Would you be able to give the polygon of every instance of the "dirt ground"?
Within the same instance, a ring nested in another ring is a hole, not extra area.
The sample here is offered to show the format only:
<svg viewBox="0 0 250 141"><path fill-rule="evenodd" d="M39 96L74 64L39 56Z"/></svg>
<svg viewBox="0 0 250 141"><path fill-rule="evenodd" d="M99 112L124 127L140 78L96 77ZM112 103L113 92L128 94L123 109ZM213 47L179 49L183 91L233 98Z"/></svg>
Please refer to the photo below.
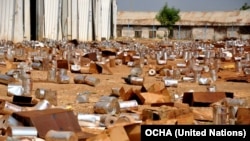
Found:
<svg viewBox="0 0 250 141"><path fill-rule="evenodd" d="M57 94L57 106L62 107L67 107L73 109L77 113L93 113L93 108L94 104L98 101L101 96L106 95L110 95L112 88L119 88L123 87L126 91L131 88L140 90L141 86L131 85L126 83L122 77L126 77L129 75L132 68L126 65L117 65L113 67L109 67L113 74L83 74L86 75L90 75L100 79L100 83L98 83L95 87L90 85L82 84L75 84L73 79L75 75L80 75L77 73L71 73L69 69L67 73L70 77L70 84L61 84L46 82L40 82L39 79L46 79L46 72L34 70L30 73L33 78L32 97L34 97L35 90L39 88L49 89L56 90ZM243 73L235 72L234 69L226 69L218 72L218 79L214 83L218 92L230 92L234 93L234 96L239 98L242 97L250 97L250 87L249 83L245 82L229 82L224 79L228 77L232 77L243 76ZM200 85L195 82L179 82L177 87L168 87L169 94L182 96L184 92L207 92L207 85ZM162 80L159 75L153 76L148 76L148 71L153 64L155 60L151 60L152 64L148 64L143 66L144 86L147 88L156 83L160 83L165 84ZM78 92L90 92L89 103L77 103L76 98ZM13 98L7 95L7 85L0 85L0 95L1 99L7 100L11 100ZM207 112L201 106L199 112L205 115L211 117L212 113L211 111ZM180 61L184 61L179 59L180 60L168 61L167 64L173 65ZM1 75L8 71L8 68L4 67L1 67ZM139 109L143 109L149 105L139 105ZM225 65L234 64L229 62L221 62ZM207 76L210 74L203 73L202 76ZM180 99L176 99L180 101Z"/></svg>

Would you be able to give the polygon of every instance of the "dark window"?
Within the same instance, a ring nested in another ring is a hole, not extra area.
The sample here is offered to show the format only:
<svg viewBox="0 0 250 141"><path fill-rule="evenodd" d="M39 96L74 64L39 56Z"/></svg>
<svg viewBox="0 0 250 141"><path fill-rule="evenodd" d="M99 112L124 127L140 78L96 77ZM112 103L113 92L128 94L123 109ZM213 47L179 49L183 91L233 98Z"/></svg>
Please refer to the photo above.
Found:
<svg viewBox="0 0 250 141"><path fill-rule="evenodd" d="M142 36L142 31L135 31L135 38L141 38Z"/></svg>
<svg viewBox="0 0 250 141"><path fill-rule="evenodd" d="M149 31L149 38L155 38L156 36L156 31Z"/></svg>

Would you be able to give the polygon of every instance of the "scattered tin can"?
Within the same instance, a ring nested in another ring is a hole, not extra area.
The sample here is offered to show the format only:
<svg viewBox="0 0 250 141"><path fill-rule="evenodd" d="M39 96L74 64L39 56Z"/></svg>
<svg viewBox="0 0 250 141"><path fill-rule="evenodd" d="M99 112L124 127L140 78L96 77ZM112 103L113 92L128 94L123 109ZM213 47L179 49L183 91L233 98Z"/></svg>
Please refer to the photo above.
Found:
<svg viewBox="0 0 250 141"><path fill-rule="evenodd" d="M138 102L135 100L131 100L127 101L119 101L120 110L135 109L139 108L138 107Z"/></svg>
<svg viewBox="0 0 250 141"><path fill-rule="evenodd" d="M207 91L210 92L216 92L216 85L209 85L211 86L207 86Z"/></svg>
<svg viewBox="0 0 250 141"><path fill-rule="evenodd" d="M47 81L50 82L57 82L56 76L57 72L56 68L50 68L52 69L48 69L47 77Z"/></svg>
<svg viewBox="0 0 250 141"><path fill-rule="evenodd" d="M58 75L57 80L58 83L61 84L68 84L70 81L70 77L66 75Z"/></svg>
<svg viewBox="0 0 250 141"><path fill-rule="evenodd" d="M210 75L213 81L215 82L216 81L218 76L217 75L217 70L216 69L212 69L211 71L210 69Z"/></svg>
<svg viewBox="0 0 250 141"><path fill-rule="evenodd" d="M46 89L41 88L37 88L35 91L35 97L39 99L44 99L46 94L48 90Z"/></svg>
<svg viewBox="0 0 250 141"><path fill-rule="evenodd" d="M23 95L30 96L32 91L33 86L33 82L30 76L31 75L25 75L27 76L23 76L22 80L22 84L24 91Z"/></svg>
<svg viewBox="0 0 250 141"><path fill-rule="evenodd" d="M22 84L8 84L7 91L7 96L14 96L12 95L20 96L24 94L24 90Z"/></svg>
<svg viewBox="0 0 250 141"><path fill-rule="evenodd" d="M113 115L119 113L120 111L119 103L117 98L113 97L106 96L102 96L98 102L96 102L95 106L94 104L94 109L95 113L102 114L109 114Z"/></svg>
<svg viewBox="0 0 250 141"><path fill-rule="evenodd" d="M74 79L74 83L77 84L84 84L85 82L85 77L87 76L81 75L75 75L73 81Z"/></svg>
<svg viewBox="0 0 250 141"><path fill-rule="evenodd" d="M103 126L109 128L115 125L116 122L118 118L112 115L102 115L100 119L100 126Z"/></svg>
<svg viewBox="0 0 250 141"><path fill-rule="evenodd" d="M116 87L112 88L111 89L111 95L114 96L118 97L123 94L125 93L125 91L123 87L119 88Z"/></svg>
<svg viewBox="0 0 250 141"><path fill-rule="evenodd" d="M198 84L201 85L210 85L211 81L209 78L201 77L200 79L199 77Z"/></svg>
<svg viewBox="0 0 250 141"><path fill-rule="evenodd" d="M149 76L155 76L156 74L156 70L154 69L150 69L148 72Z"/></svg>
<svg viewBox="0 0 250 141"><path fill-rule="evenodd" d="M133 76L138 76L142 75L143 71L144 70L140 67L133 67L130 71L130 75Z"/></svg>
<svg viewBox="0 0 250 141"><path fill-rule="evenodd" d="M94 87L98 84L100 83L100 79L89 75L87 75L84 79L84 83L90 85L90 86L94 86Z"/></svg>
<svg viewBox="0 0 250 141"><path fill-rule="evenodd" d="M78 141L78 137L76 133L72 131L62 131L50 130L46 133L45 138L45 140L48 141Z"/></svg>
<svg viewBox="0 0 250 141"><path fill-rule="evenodd" d="M82 93L78 93L76 97L76 102L79 103L85 103L89 102L89 94Z"/></svg>
<svg viewBox="0 0 250 141"><path fill-rule="evenodd" d="M74 73L80 72L81 68L81 66L76 64L70 66L71 72L75 72Z"/></svg>
<svg viewBox="0 0 250 141"><path fill-rule="evenodd" d="M34 109L35 110L43 110L51 107L52 106L48 100L45 99L40 101L33 107Z"/></svg>
<svg viewBox="0 0 250 141"><path fill-rule="evenodd" d="M217 106L213 106L213 123L216 125L224 125L226 124L227 114L227 107L218 105Z"/></svg>
<svg viewBox="0 0 250 141"><path fill-rule="evenodd" d="M9 126L6 131L6 134L11 137L35 137L33 138L37 137L38 133L37 129L34 127L17 126L16 126Z"/></svg>
<svg viewBox="0 0 250 141"><path fill-rule="evenodd" d="M166 87L177 87L178 85L178 80L165 78L163 80Z"/></svg>
<svg viewBox="0 0 250 141"><path fill-rule="evenodd" d="M24 108L20 106L16 105L6 101L1 100L0 103L1 101L0 105L0 109L1 113L7 114L11 114L15 112L19 112L24 110Z"/></svg>
<svg viewBox="0 0 250 141"><path fill-rule="evenodd" d="M130 84L135 85L143 85L144 81L144 78L143 77L131 76L130 79Z"/></svg>

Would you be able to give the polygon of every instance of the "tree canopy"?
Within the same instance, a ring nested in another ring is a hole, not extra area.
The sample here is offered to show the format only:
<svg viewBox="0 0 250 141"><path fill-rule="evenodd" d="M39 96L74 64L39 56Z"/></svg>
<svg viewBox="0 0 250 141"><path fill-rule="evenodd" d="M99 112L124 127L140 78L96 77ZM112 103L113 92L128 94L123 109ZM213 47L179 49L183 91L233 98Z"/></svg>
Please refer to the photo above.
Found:
<svg viewBox="0 0 250 141"><path fill-rule="evenodd" d="M245 4L239 9L241 10L245 10L250 9L250 5L247 4L247 3L243 3Z"/></svg>
<svg viewBox="0 0 250 141"><path fill-rule="evenodd" d="M161 24L162 25L166 26L169 30L170 32L169 36L172 37L173 33L173 26L179 19L180 21L180 17L179 14L180 10L173 7L169 8L167 2L158 13L157 12L156 18Z"/></svg>

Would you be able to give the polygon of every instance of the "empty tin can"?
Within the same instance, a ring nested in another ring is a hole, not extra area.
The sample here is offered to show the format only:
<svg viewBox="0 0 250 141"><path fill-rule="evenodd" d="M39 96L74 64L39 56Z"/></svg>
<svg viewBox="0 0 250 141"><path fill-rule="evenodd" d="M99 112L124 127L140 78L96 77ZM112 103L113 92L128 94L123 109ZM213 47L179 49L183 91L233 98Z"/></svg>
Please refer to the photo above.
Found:
<svg viewBox="0 0 250 141"><path fill-rule="evenodd" d="M79 103L84 103L89 102L89 94L82 93L78 93L76 97L76 102Z"/></svg>
<svg viewBox="0 0 250 141"><path fill-rule="evenodd" d="M77 75L73 77L75 78L73 79L75 84L84 84L85 82L85 77L87 76L81 75Z"/></svg>
<svg viewBox="0 0 250 141"><path fill-rule="evenodd" d="M66 75L58 75L57 78L57 82L60 84L68 84L70 81L70 77Z"/></svg>
<svg viewBox="0 0 250 141"><path fill-rule="evenodd" d="M137 109L138 107L138 102L135 100L131 100L127 101L119 101L120 110L133 109Z"/></svg>
<svg viewBox="0 0 250 141"><path fill-rule="evenodd" d="M95 113L102 114L109 114L113 115L119 113L120 111L119 103L117 98L113 97L106 96L102 96L98 102L96 102L95 106L94 104L94 109Z"/></svg>
<svg viewBox="0 0 250 141"><path fill-rule="evenodd" d="M45 140L48 141L78 141L78 137L75 132L71 131L63 131L49 130L46 134L45 136Z"/></svg>
<svg viewBox="0 0 250 141"><path fill-rule="evenodd" d="M57 71L56 68L52 68L48 69L47 77L47 81L52 82L56 82L57 81L56 76L57 72L56 74Z"/></svg>
<svg viewBox="0 0 250 141"><path fill-rule="evenodd" d="M227 107L223 106L219 106L221 105L217 106L213 106L213 123L216 125L224 125L226 124L227 116Z"/></svg>
<svg viewBox="0 0 250 141"><path fill-rule="evenodd" d="M108 128L114 125L116 122L118 118L114 116L110 115L102 115L100 119L100 126L103 126Z"/></svg>
<svg viewBox="0 0 250 141"><path fill-rule="evenodd" d="M51 107L52 106L48 100L45 99L40 101L33 107L34 109L35 110L43 110Z"/></svg>
<svg viewBox="0 0 250 141"><path fill-rule="evenodd" d="M100 79L89 75L84 78L84 83L90 85L91 86L95 86L100 83Z"/></svg>
<svg viewBox="0 0 250 141"><path fill-rule="evenodd" d="M8 84L7 91L7 96L13 96L14 95L19 96L23 95L24 91L22 84Z"/></svg>
<svg viewBox="0 0 250 141"><path fill-rule="evenodd" d="M27 75L27 77L23 77L22 81L22 85L24 90L24 94L22 94L28 96L31 95L33 84L32 80L30 76L31 75Z"/></svg>
<svg viewBox="0 0 250 141"><path fill-rule="evenodd" d="M11 137L22 137L20 136L25 137L37 137L38 133L37 129L35 127L31 127L17 126L9 126L6 131L6 134Z"/></svg>
<svg viewBox="0 0 250 141"><path fill-rule="evenodd" d="M37 88L35 91L35 97L39 99L44 99L46 94L48 90L41 88Z"/></svg>
<svg viewBox="0 0 250 141"><path fill-rule="evenodd" d="M8 114L12 114L14 112L19 112L24 110L24 108L20 106L16 105L6 101L0 101L1 102L0 105L0 109L1 113Z"/></svg>
<svg viewBox="0 0 250 141"><path fill-rule="evenodd" d="M178 85L178 80L172 79L168 79L166 78L163 80L166 87L177 87Z"/></svg>

